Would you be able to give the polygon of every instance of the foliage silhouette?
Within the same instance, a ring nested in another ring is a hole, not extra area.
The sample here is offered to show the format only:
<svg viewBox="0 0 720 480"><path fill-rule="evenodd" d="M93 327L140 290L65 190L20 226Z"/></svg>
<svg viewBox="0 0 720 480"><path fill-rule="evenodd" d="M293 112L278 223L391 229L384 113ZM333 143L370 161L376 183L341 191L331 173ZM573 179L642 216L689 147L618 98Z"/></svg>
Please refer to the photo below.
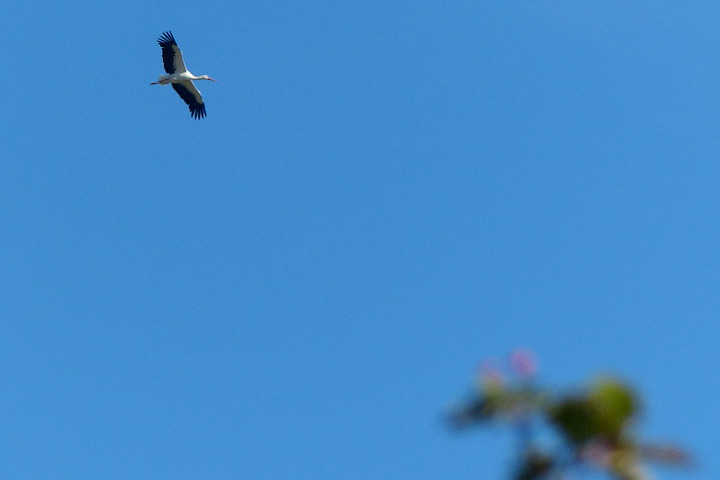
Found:
<svg viewBox="0 0 720 480"><path fill-rule="evenodd" d="M690 464L689 455L677 446L648 444L638 440L633 429L640 410L640 397L628 384L612 376L602 376L591 379L588 386L568 393L556 392L538 387L535 380L537 365L530 350L517 350L510 356L512 375L508 380L495 365L487 362L481 367L476 388L469 399L450 412L449 421L453 427L459 429L492 421L504 422L516 430L521 439L519 456L511 480L556 480L579 477L580 472L589 468L600 470L616 480L648 480L652 478L643 463L651 461L674 466L686 466ZM551 448L538 441L537 425L543 425L557 436L560 441Z"/></svg>

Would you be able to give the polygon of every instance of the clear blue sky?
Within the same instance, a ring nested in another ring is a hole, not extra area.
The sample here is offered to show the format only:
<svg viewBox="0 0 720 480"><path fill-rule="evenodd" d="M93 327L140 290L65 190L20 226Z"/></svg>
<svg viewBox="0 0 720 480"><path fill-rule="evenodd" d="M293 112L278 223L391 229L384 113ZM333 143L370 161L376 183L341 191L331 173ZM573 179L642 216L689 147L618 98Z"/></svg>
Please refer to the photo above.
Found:
<svg viewBox="0 0 720 480"><path fill-rule="evenodd" d="M446 405L466 393L478 362L524 345L538 352L542 381L561 387L574 385L596 371L613 371L634 382L647 400L641 431L646 437L683 443L698 456L700 467L693 472L658 471L660 479L715 480L720 472L718 345L720 341L720 5L716 2L520 1L516 2L376 1L117 2L114 6L82 0L78 3L18 2L4 7L1 37L4 78L0 170L0 477L11 479L257 479L502 479L511 458L511 439L496 429L454 436L439 421ZM163 71L156 36L172 29L191 71L218 79L200 83L209 116L197 122L170 87L149 86Z"/></svg>

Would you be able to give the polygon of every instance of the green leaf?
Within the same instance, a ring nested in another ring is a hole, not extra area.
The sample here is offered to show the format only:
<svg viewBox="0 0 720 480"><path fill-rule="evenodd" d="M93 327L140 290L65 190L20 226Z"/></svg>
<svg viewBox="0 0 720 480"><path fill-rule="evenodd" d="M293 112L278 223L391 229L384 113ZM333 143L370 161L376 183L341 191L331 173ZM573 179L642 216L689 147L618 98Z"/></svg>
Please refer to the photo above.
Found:
<svg viewBox="0 0 720 480"><path fill-rule="evenodd" d="M592 405L585 398L573 396L575 397L566 397L550 409L550 417L555 425L571 443L580 444L590 439L597 434L595 427L595 413Z"/></svg>
<svg viewBox="0 0 720 480"><path fill-rule="evenodd" d="M620 439L628 423L637 412L637 400L631 389L619 381L609 377L599 378L594 382L586 395L577 395L564 397L549 409L549 416L555 425L569 441L577 446L596 437L601 437L615 441Z"/></svg>
<svg viewBox="0 0 720 480"><path fill-rule="evenodd" d="M611 438L619 438L627 424L638 411L638 402L634 393L628 386L610 377L597 379L593 384L589 392L588 399L592 404L594 412L594 429L599 433Z"/></svg>

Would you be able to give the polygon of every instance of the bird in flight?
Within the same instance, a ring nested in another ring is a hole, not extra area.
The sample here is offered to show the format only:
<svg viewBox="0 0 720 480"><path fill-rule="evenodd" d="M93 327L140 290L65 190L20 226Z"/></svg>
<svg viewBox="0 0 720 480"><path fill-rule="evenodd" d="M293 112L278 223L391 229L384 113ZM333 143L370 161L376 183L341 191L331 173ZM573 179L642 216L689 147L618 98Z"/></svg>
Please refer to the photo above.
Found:
<svg viewBox="0 0 720 480"><path fill-rule="evenodd" d="M167 74L159 76L158 81L150 83L153 85L162 85L171 84L173 88L188 106L192 117L198 119L205 117L206 113L205 105L200 92L195 86L193 80L209 80L214 82L215 80L206 75L195 76L187 70L183 60L182 54L178 46L172 33L169 31L164 33L156 40L161 48L164 68Z"/></svg>

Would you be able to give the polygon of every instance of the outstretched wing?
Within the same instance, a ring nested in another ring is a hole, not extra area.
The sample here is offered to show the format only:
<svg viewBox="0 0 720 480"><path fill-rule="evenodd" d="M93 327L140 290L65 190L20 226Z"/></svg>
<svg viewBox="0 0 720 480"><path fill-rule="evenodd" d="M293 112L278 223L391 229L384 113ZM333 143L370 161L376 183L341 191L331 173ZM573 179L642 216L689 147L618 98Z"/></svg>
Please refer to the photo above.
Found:
<svg viewBox="0 0 720 480"><path fill-rule="evenodd" d="M194 86L193 82L188 80L177 83L171 83L173 88L188 106L192 117L198 119L205 117L206 113L205 106L200 91Z"/></svg>
<svg viewBox="0 0 720 480"><path fill-rule="evenodd" d="M178 47L173 35L170 31L166 31L157 40L158 44L161 46L163 62L165 71L169 74L180 73L187 71L183 60L181 51Z"/></svg>

